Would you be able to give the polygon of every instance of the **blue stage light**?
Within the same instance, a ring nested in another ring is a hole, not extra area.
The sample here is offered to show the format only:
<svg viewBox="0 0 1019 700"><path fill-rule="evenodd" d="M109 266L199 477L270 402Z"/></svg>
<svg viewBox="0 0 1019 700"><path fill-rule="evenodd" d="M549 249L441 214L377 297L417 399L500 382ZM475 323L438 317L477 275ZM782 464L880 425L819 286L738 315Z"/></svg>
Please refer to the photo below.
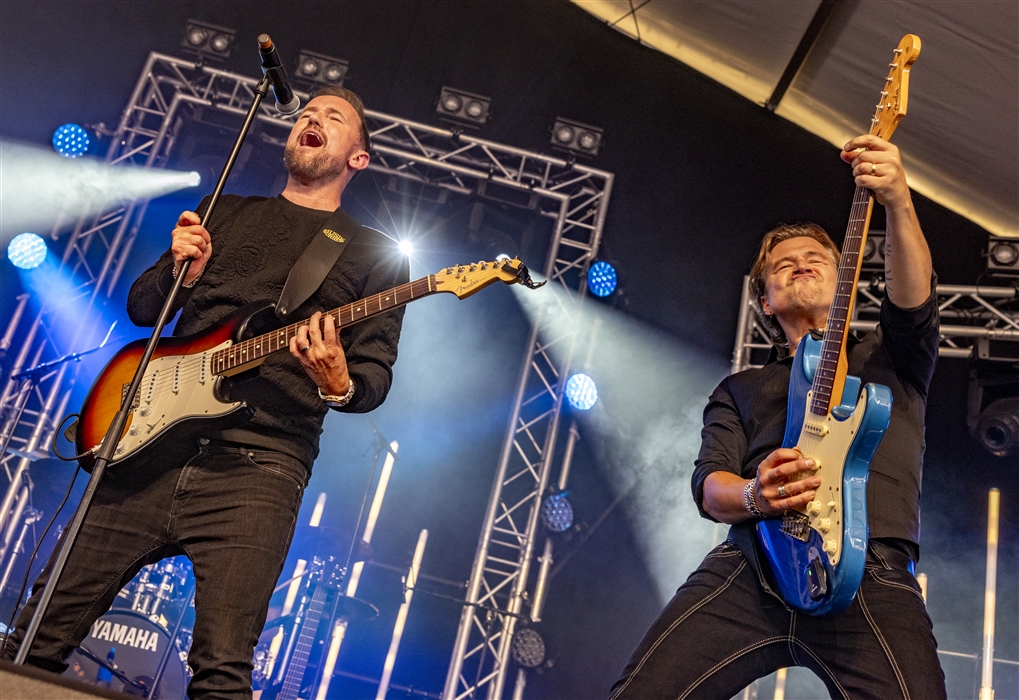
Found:
<svg viewBox="0 0 1019 700"><path fill-rule="evenodd" d="M589 375L578 373L570 377L567 382L565 395L570 405L576 409L581 410L588 410L596 404L598 397L597 389L594 381Z"/></svg>
<svg viewBox="0 0 1019 700"><path fill-rule="evenodd" d="M617 276L615 268L610 264L604 261L600 261L595 263L589 268L587 276L588 287L593 294L599 297L605 297L613 293L617 286Z"/></svg>
<svg viewBox="0 0 1019 700"><path fill-rule="evenodd" d="M52 144L57 153L69 158L76 158L85 154L90 144L90 139L87 131L78 124L68 123L57 128L54 132L52 139Z"/></svg>
<svg viewBox="0 0 1019 700"><path fill-rule="evenodd" d="M541 517L546 528L553 532L564 532L572 526L574 519L574 513L572 507L566 496L566 492L548 494L543 501L541 511Z"/></svg>
<svg viewBox="0 0 1019 700"><path fill-rule="evenodd" d="M47 253L47 246L41 237L34 233L27 232L15 236L8 245L8 255L11 261L16 267L27 270L35 268L43 262Z"/></svg>

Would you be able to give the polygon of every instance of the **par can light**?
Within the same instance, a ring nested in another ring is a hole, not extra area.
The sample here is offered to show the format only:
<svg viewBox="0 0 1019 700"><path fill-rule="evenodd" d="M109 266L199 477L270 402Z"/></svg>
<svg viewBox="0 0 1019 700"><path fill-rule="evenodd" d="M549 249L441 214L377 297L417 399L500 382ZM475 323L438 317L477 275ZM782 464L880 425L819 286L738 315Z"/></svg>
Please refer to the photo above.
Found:
<svg viewBox="0 0 1019 700"><path fill-rule="evenodd" d="M582 373L578 373L571 376L567 381L565 393L567 400L572 407L579 410L588 410L596 404L598 397L598 393L594 380L588 375Z"/></svg>
<svg viewBox="0 0 1019 700"><path fill-rule="evenodd" d="M52 138L52 145L56 152L68 158L76 158L85 154L89 148L90 140L88 133L84 127L73 123L67 123L57 128L54 132Z"/></svg>
<svg viewBox="0 0 1019 700"><path fill-rule="evenodd" d="M602 297L606 297L612 294L615 290L617 286L617 274L615 268L610 264L604 261L600 261L595 263L589 268L587 276L588 288L595 296Z"/></svg>
<svg viewBox="0 0 1019 700"><path fill-rule="evenodd" d="M15 236L8 245L8 257L17 268L28 270L37 267L44 261L47 253L47 247L43 239L35 233L27 232Z"/></svg>

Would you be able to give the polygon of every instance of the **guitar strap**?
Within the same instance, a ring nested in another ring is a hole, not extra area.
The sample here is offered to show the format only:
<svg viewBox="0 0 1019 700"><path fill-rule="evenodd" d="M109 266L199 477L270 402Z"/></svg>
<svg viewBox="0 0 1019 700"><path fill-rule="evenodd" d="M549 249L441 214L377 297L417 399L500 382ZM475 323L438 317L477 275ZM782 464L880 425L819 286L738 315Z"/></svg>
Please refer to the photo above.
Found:
<svg viewBox="0 0 1019 700"><path fill-rule="evenodd" d="M312 239L290 272L275 308L275 316L281 321L286 321L293 310L298 308L319 288L347 245L361 227L360 223L338 208L326 220L321 229Z"/></svg>

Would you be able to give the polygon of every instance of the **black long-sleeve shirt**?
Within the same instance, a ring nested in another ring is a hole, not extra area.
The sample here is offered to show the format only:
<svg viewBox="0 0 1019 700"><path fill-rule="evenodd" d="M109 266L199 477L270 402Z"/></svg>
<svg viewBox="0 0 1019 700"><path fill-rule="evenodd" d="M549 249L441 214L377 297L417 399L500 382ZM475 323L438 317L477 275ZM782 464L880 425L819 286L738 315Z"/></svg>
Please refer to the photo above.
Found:
<svg viewBox="0 0 1019 700"><path fill-rule="evenodd" d="M896 540L905 545L912 557L917 558L920 533L920 496L924 447L924 422L929 384L935 367L939 337L939 316L933 280L931 294L925 303L913 310L898 309L886 297L882 304L878 328L858 341L851 336L848 351L848 374L860 377L863 384L873 382L890 387L893 397L892 416L888 429L871 463L867 492L868 519L871 538ZM788 385L793 357L783 358L761 367L725 377L712 394L705 409L701 447L692 478L693 497L703 517L714 520L702 506L704 480L713 471L728 471L748 480L753 478L761 461L782 444L786 425ZM757 520L752 519L733 525L729 535L751 562L756 563L753 532Z"/></svg>
<svg viewBox="0 0 1019 700"><path fill-rule="evenodd" d="M221 196L209 228L213 253L198 283L192 289L182 289L174 304L182 312L174 330L175 337L204 333L242 307L255 301L276 302L292 267L331 212L302 207L282 198ZM255 412L248 423L213 435L230 441L281 450L300 458L309 468L317 455L323 420L328 409L318 395L315 385L288 351L282 350L267 357L254 376L238 376L243 381L229 382L229 399L246 401ZM328 311L409 281L408 263L391 241L379 232L364 226L349 243L319 289L304 304L287 315L294 319L308 318L316 311ZM340 337L355 390L353 400L341 411L356 413L369 412L383 403L390 388L404 311L402 307L340 330ZM141 326L153 326L172 283L173 255L168 251L135 281L127 298L130 320ZM207 199L198 209L204 212Z"/></svg>

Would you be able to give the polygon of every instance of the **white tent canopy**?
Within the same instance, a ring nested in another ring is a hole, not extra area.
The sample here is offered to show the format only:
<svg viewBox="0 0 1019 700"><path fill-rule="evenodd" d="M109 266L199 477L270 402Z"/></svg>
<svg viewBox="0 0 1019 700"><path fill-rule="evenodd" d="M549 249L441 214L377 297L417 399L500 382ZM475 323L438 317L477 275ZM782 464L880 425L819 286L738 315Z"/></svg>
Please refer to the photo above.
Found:
<svg viewBox="0 0 1019 700"><path fill-rule="evenodd" d="M1019 2L966 0L944 1L898 0L573 0L576 4L622 32L685 63L762 106L768 103L802 40L811 47L774 111L837 146L866 131L894 50L905 33L919 35L923 49L911 71L908 116L893 138L902 152L913 189L981 225L995 235L1019 236ZM819 31L808 31L816 15L828 18Z"/></svg>

